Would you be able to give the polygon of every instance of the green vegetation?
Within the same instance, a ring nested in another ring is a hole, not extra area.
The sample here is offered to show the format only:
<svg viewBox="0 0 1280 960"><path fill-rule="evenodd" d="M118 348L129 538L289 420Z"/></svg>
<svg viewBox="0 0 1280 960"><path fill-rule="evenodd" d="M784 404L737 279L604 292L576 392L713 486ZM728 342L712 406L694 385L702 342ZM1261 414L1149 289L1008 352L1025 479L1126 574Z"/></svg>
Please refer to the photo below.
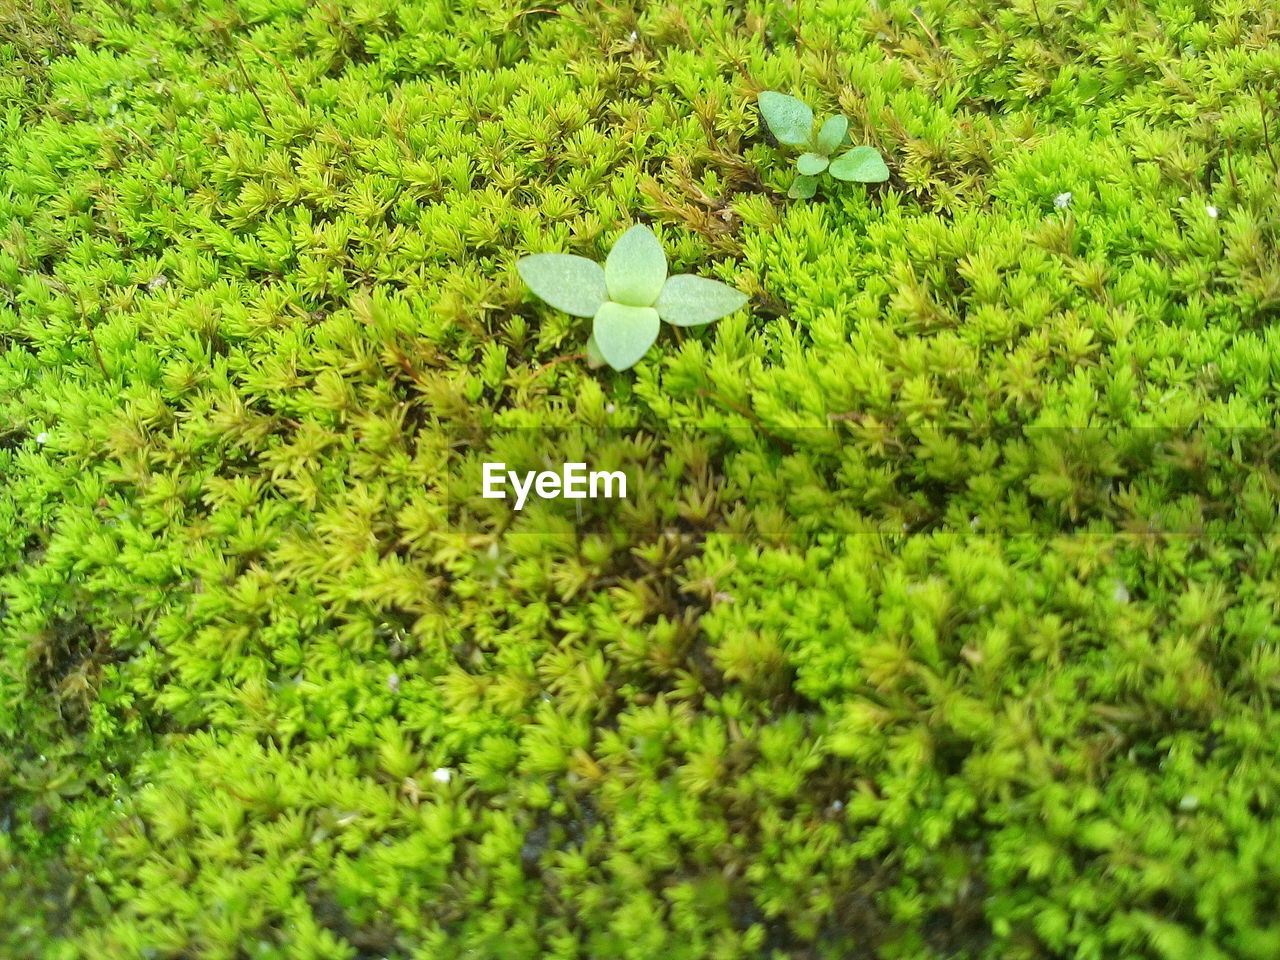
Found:
<svg viewBox="0 0 1280 960"><path fill-rule="evenodd" d="M827 119L817 128L812 109L801 100L773 91L762 91L758 96L760 111L769 129L782 144L804 148L796 163L798 173L787 195L796 199L809 199L815 195L821 174L825 172L840 180L863 182L882 182L888 179L889 171L879 153L870 146L855 147L832 159L832 154L847 142L849 119L843 114L837 114Z"/></svg>
<svg viewBox="0 0 1280 960"><path fill-rule="evenodd" d="M489 958L1270 960L1280 954L1280 590L1280 481L1273 430L1280 407L1280 19L1271 0L1021 0L642 4L411 0L89 0L82 4L0 1L0 957L20 960ZM528 297L518 258L552 249L597 261L635 221L659 233L673 272L713 277L750 297L750 308L673 335L623 374L573 358L590 324ZM480 448L582 460L581 435L617 434L593 467L629 466L629 498L574 518L465 497ZM791 90L891 162L890 180L797 205L756 106L764 90Z"/></svg>
<svg viewBox="0 0 1280 960"><path fill-rule="evenodd" d="M688 274L668 277L666 256L657 238L648 227L638 224L625 231L610 251L604 267L584 257L567 254L534 254L521 258L515 266L531 289L547 303L574 316L593 318L593 328L587 344L587 356L593 368L607 363L616 370L628 369L641 359L657 339L661 320L684 327L705 325L745 306L748 297L722 283Z"/></svg>

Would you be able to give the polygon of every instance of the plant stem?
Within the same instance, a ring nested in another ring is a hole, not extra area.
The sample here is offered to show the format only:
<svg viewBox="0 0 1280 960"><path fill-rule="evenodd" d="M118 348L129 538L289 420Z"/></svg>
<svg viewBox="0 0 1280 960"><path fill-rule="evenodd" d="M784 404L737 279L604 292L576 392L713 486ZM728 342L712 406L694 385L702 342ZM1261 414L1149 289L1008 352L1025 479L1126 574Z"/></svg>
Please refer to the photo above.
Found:
<svg viewBox="0 0 1280 960"><path fill-rule="evenodd" d="M914 7L909 10L911 15L916 21L927 36L938 53L941 54L942 50L939 42L936 36L924 21ZM1036 0L1032 0L1033 4Z"/></svg>
<svg viewBox="0 0 1280 960"><path fill-rule="evenodd" d="M533 372L531 378L535 377L551 367L560 363L573 361L587 358L587 354L583 352L559 356L541 365Z"/></svg>
<svg viewBox="0 0 1280 960"><path fill-rule="evenodd" d="M304 106L303 100L289 78L279 60L267 52L261 49L247 39L241 38L242 42L273 64L279 73L292 97L299 106ZM243 63L240 70L244 72Z"/></svg>
<svg viewBox="0 0 1280 960"><path fill-rule="evenodd" d="M1031 0L1031 4L1042 40L1045 38L1045 30L1038 7L1038 0Z"/></svg>
<svg viewBox="0 0 1280 960"><path fill-rule="evenodd" d="M101 353L93 326L89 318L88 312L77 294L76 298L82 320L88 336L96 362L104 378L109 380L110 378Z"/></svg>
<svg viewBox="0 0 1280 960"><path fill-rule="evenodd" d="M218 26L221 30L225 43L237 65L246 85L262 111L264 118L270 123L271 117L252 80L249 76L246 68L236 46L236 39L232 34L229 27L219 22Z"/></svg>
<svg viewBox="0 0 1280 960"><path fill-rule="evenodd" d="M1268 106L1261 88L1257 92L1259 103L1263 133L1264 147L1277 174L1280 174L1280 166L1273 148L1267 118Z"/></svg>
<svg viewBox="0 0 1280 960"><path fill-rule="evenodd" d="M709 16L704 13L703 18L709 34L716 44L746 81L750 90L757 92L760 88L759 84L754 80L746 69L741 60L732 53L725 42L716 34L714 26Z"/></svg>
<svg viewBox="0 0 1280 960"><path fill-rule="evenodd" d="M45 277L45 281L49 286L74 300L89 339L96 363L105 379L109 380L110 376L105 365L88 312L78 290L73 290L68 286L52 277Z"/></svg>

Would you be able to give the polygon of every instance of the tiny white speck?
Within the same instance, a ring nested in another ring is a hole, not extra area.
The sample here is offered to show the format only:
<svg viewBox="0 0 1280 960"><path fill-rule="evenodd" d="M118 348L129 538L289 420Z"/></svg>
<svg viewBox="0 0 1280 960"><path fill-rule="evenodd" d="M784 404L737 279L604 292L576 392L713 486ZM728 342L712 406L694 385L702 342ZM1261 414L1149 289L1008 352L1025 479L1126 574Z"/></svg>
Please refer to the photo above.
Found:
<svg viewBox="0 0 1280 960"><path fill-rule="evenodd" d="M1199 804L1198 796L1189 794L1180 799L1179 808L1184 811L1191 811L1197 809Z"/></svg>
<svg viewBox="0 0 1280 960"><path fill-rule="evenodd" d="M37 435L35 439L38 444L44 444L48 441L49 437L49 432L42 431Z"/></svg>
<svg viewBox="0 0 1280 960"><path fill-rule="evenodd" d="M831 805L831 810L835 812L842 811L844 807L844 803L839 800L835 800Z"/></svg>
<svg viewBox="0 0 1280 960"><path fill-rule="evenodd" d="M431 775L433 780L440 783L449 783L454 773L451 769L442 767L433 771Z"/></svg>
<svg viewBox="0 0 1280 960"><path fill-rule="evenodd" d="M975 529L979 527L981 523L981 518L976 516L969 521L969 525L971 529Z"/></svg>
<svg viewBox="0 0 1280 960"><path fill-rule="evenodd" d="M1126 585L1122 582L1116 580L1113 591L1113 598L1116 603L1128 603L1130 600L1130 595Z"/></svg>
<svg viewBox="0 0 1280 960"><path fill-rule="evenodd" d="M1069 190L1055 196L1054 201L1054 206L1058 209L1065 209L1071 204L1072 198L1072 194Z"/></svg>
<svg viewBox="0 0 1280 960"><path fill-rule="evenodd" d="M630 42L634 44L638 39L638 31L633 30L630 35Z"/></svg>
<svg viewBox="0 0 1280 960"><path fill-rule="evenodd" d="M605 412L611 414L616 412L616 405L612 403L608 403L605 407Z"/></svg>
<svg viewBox="0 0 1280 960"><path fill-rule="evenodd" d="M1211 205L1206 205L1206 212L1210 218L1217 218L1219 214L1218 210L1215 206Z"/></svg>
<svg viewBox="0 0 1280 960"><path fill-rule="evenodd" d="M399 692L400 686L400 679L397 673L392 672L387 679L387 685L389 690L394 693Z"/></svg>

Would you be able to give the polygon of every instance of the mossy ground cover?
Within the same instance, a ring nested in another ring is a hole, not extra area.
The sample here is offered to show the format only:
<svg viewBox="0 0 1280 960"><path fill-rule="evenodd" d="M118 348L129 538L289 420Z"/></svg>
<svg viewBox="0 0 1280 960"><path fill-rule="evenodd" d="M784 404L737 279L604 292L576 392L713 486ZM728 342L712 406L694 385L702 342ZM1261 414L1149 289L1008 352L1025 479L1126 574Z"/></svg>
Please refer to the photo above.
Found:
<svg viewBox="0 0 1280 960"><path fill-rule="evenodd" d="M638 4L423 0L75 3L0 0L0 956L19 958L953 958L1272 958L1280 956L1280 589L1275 423L1280 362L1280 16L1271 0L1024 0ZM591 370L579 355L590 327L527 294L514 263L532 252L572 252L598 261L634 221L657 232L675 271L717 278L751 296L751 305L705 329L670 330L632 371ZM633 494L580 519L465 498L481 449L572 459L608 433L591 455L631 465ZM786 198L794 160L764 133L754 97L767 88L800 96L889 159L888 183L835 185L798 205Z"/></svg>

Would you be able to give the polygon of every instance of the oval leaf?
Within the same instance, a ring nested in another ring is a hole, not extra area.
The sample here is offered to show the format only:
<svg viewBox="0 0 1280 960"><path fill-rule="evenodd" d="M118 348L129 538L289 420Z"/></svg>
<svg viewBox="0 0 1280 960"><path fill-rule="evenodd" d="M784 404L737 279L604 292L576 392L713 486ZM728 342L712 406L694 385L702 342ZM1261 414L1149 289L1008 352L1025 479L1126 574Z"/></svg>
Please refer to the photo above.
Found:
<svg viewBox="0 0 1280 960"><path fill-rule="evenodd" d="M577 255L552 253L524 256L517 261L517 271L533 293L553 307L575 316L593 317L602 304L608 299L604 271L598 263Z"/></svg>
<svg viewBox="0 0 1280 960"><path fill-rule="evenodd" d="M808 199L814 196L816 192L818 182L817 177L800 175L795 178L790 187L788 192L788 196L793 199Z"/></svg>
<svg viewBox="0 0 1280 960"><path fill-rule="evenodd" d="M593 333L588 339L585 349L589 369L597 369L605 364L605 360L600 351L595 339Z"/></svg>
<svg viewBox="0 0 1280 960"><path fill-rule="evenodd" d="M662 320L677 326L694 326L708 323L734 312L746 304L749 298L738 290L721 282L686 274L669 277L655 305L657 311Z"/></svg>
<svg viewBox="0 0 1280 960"><path fill-rule="evenodd" d="M815 176L827 168L829 162L827 157L814 152L806 152L797 159L797 168L800 174L807 176Z"/></svg>
<svg viewBox="0 0 1280 960"><path fill-rule="evenodd" d="M841 180L863 182L881 182L888 179L889 171L880 154L871 146L859 146L845 153L831 162L829 169L831 175Z"/></svg>
<svg viewBox="0 0 1280 960"><path fill-rule="evenodd" d="M607 301L597 312L594 319L592 338L602 358L615 370L623 370L632 366L642 358L656 339L660 326L658 311L651 307L635 307Z"/></svg>
<svg viewBox="0 0 1280 960"><path fill-rule="evenodd" d="M827 119L822 126L815 141L816 152L828 157L840 146L846 135L849 123L848 118L842 114L838 114Z"/></svg>
<svg viewBox="0 0 1280 960"><path fill-rule="evenodd" d="M620 304L636 307L651 307L661 291L667 275L667 261L659 241L648 227L637 224L626 231L617 241L607 257L604 267L604 276L609 299Z"/></svg>
<svg viewBox="0 0 1280 960"><path fill-rule="evenodd" d="M813 132L814 115L810 107L802 101L790 96L773 91L763 91L758 96L758 104L763 118L776 139L785 144L796 146L807 145Z"/></svg>

